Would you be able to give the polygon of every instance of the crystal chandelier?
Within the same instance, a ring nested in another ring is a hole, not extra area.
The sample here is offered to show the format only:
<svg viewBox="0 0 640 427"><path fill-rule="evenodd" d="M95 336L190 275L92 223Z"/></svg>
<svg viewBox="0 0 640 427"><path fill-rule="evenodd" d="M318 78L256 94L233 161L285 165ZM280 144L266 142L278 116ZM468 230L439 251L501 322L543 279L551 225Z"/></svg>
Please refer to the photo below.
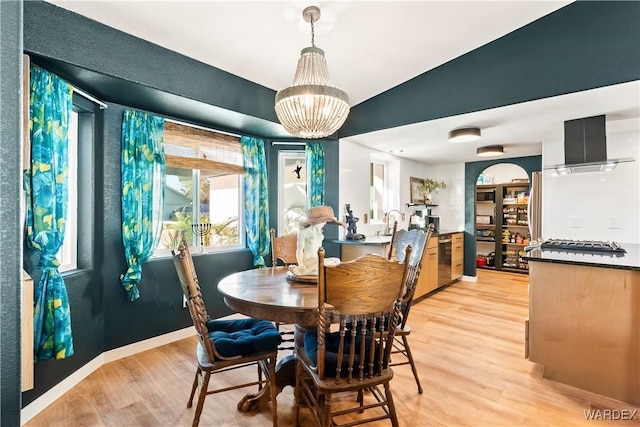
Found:
<svg viewBox="0 0 640 427"><path fill-rule="evenodd" d="M329 73L323 50L315 46L314 39L314 23L320 19L320 9L315 6L309 6L303 10L303 17L305 21L311 23L311 47L307 47L302 50L292 85L277 92L275 100L275 109L277 117L285 129L294 136L308 139L325 137L334 133L340 128L345 121L349 112L348 97L347 93L330 85Z"/></svg>

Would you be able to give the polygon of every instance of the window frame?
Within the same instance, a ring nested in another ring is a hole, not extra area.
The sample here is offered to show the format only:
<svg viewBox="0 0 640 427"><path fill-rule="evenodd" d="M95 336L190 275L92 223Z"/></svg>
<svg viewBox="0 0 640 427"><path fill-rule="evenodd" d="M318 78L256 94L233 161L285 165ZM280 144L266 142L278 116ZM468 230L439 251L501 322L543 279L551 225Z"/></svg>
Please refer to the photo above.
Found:
<svg viewBox="0 0 640 427"><path fill-rule="evenodd" d="M67 207L66 229L63 244L60 251L64 250L65 246L71 251L73 258L71 262L59 265L59 273L66 275L93 268L94 260L95 198L95 172L96 114L101 107L74 92L72 101L73 105L72 109L77 118L77 130L76 157L73 162L70 154L69 169L75 166L76 183L75 202L71 201ZM69 190L68 199L74 198ZM73 226L71 231L69 225Z"/></svg>

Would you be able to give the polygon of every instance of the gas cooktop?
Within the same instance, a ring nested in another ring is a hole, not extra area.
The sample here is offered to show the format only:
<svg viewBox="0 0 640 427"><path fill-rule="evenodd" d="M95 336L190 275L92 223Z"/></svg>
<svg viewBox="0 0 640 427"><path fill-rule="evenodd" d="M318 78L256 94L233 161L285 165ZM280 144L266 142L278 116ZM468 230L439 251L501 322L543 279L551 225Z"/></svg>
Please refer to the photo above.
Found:
<svg viewBox="0 0 640 427"><path fill-rule="evenodd" d="M558 239L551 239L544 241L541 245L542 249L565 251L581 252L588 253L592 252L605 253L625 253L626 251L615 242L607 241L568 240Z"/></svg>

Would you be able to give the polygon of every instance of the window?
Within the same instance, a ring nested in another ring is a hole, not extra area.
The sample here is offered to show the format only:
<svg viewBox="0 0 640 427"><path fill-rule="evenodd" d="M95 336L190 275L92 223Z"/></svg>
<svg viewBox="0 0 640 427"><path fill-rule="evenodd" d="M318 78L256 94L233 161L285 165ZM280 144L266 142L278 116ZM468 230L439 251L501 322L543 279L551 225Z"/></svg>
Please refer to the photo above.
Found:
<svg viewBox="0 0 640 427"><path fill-rule="evenodd" d="M384 154L372 154L370 166L370 217L373 222L382 222L384 218L385 213L392 209L400 209L399 202L399 189L400 163L398 159L392 157Z"/></svg>
<svg viewBox="0 0 640 427"><path fill-rule="evenodd" d="M307 204L307 181L306 170L305 151L284 151L279 151L278 158L278 210L279 214L278 223L278 235L284 235L298 231L300 220L306 218Z"/></svg>
<svg viewBox="0 0 640 427"><path fill-rule="evenodd" d="M65 227L65 234L63 244L58 253L57 257L60 262L59 271L64 272L77 269L77 263L78 199L78 110L74 107L70 117L68 133L69 148L68 161L69 172L68 173L68 200Z"/></svg>
<svg viewBox="0 0 640 427"><path fill-rule="evenodd" d="M82 97L74 94L73 101L73 108L68 129L69 147L68 201L65 234L62 246L56 257L60 261L59 272L67 272L90 268L93 263L93 238L95 205L94 200L102 195L96 195L95 180L95 156L95 127L96 113L99 109L98 105Z"/></svg>
<svg viewBox="0 0 640 427"><path fill-rule="evenodd" d="M165 121L164 146L166 161L165 197L163 215L163 228L162 235L154 256L168 256L171 248L176 248L184 235L192 246L208 252L233 249L244 247L244 230L242 214L242 178L243 170L240 143L238 138L204 129Z"/></svg>
<svg viewBox="0 0 640 427"><path fill-rule="evenodd" d="M371 165L371 203L370 216L372 220L382 220L384 216L387 204L385 199L387 194L386 183L386 164L378 162L372 162Z"/></svg>

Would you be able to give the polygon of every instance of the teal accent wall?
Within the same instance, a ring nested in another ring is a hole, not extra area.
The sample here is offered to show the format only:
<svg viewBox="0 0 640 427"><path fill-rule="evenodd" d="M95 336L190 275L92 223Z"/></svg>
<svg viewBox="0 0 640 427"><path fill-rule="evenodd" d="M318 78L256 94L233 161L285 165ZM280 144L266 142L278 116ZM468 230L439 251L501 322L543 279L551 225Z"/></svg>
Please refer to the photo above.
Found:
<svg viewBox="0 0 640 427"><path fill-rule="evenodd" d="M0 394L0 424L10 426L20 426L21 393L20 350L21 330L20 314L21 300L21 244L22 232L20 214L21 175L22 171L20 139L22 123L21 117L22 111L22 3L15 1L0 1L0 26L2 33L0 40L0 73L2 80L0 87L0 198L2 205L0 212L0 240L2 244L0 255Z"/></svg>
<svg viewBox="0 0 640 427"><path fill-rule="evenodd" d="M343 137L409 124L509 105L636 80L640 77L640 1L577 1L487 44L424 73L352 108L349 116L338 134ZM418 56L420 52L406 52Z"/></svg>

